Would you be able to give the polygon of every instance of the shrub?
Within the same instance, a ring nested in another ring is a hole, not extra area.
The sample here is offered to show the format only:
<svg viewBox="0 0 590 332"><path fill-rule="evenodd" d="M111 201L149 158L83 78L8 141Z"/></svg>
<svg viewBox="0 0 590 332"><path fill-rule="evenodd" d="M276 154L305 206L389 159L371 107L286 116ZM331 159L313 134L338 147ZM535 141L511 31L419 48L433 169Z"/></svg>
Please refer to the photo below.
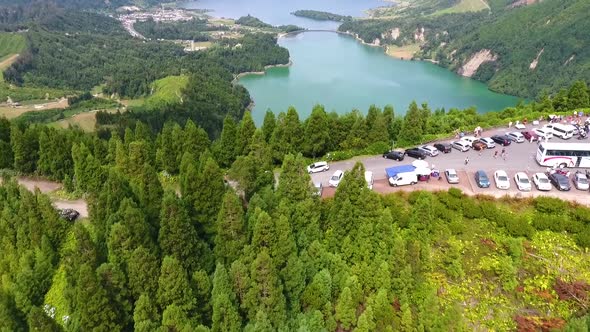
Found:
<svg viewBox="0 0 590 332"><path fill-rule="evenodd" d="M453 197L458 198L462 198L463 196L463 194L461 190L453 187L448 189L448 193Z"/></svg>
<svg viewBox="0 0 590 332"><path fill-rule="evenodd" d="M562 214L568 208L568 203L564 201L557 198L541 196L534 199L534 206L536 210L543 213L554 214Z"/></svg>
<svg viewBox="0 0 590 332"><path fill-rule="evenodd" d="M579 206L571 210L570 214L571 218L575 220L583 223L587 225L588 224L590 223L590 209L588 208Z"/></svg>
<svg viewBox="0 0 590 332"><path fill-rule="evenodd" d="M370 144L364 151L365 154L373 155L377 154L381 154L384 152L389 150L390 148L389 144L385 142L377 142Z"/></svg>
<svg viewBox="0 0 590 332"><path fill-rule="evenodd" d="M556 232L561 232L565 230L565 226L568 220L562 216L556 215L552 215L544 213L536 213L533 218L533 224L534 228L540 231L543 230L550 230Z"/></svg>
<svg viewBox="0 0 590 332"><path fill-rule="evenodd" d="M466 218L473 219L481 218L483 215L482 209L481 208L474 200L470 199L462 199L461 202L463 214Z"/></svg>

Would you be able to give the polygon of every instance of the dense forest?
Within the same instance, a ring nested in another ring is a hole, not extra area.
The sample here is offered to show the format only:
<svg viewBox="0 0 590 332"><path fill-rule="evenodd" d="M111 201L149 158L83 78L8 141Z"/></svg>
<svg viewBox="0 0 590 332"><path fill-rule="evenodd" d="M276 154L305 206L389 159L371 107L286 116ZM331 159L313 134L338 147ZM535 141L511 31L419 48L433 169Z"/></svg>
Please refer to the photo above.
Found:
<svg viewBox="0 0 590 332"><path fill-rule="evenodd" d="M225 31L230 30L228 26L209 26L206 19L201 19L195 18L189 21L175 22L157 22L152 19L142 22L138 22L134 24L134 28L140 33L147 38L156 39L181 40L206 41L210 39L208 35L205 32L213 30L218 31Z"/></svg>
<svg viewBox="0 0 590 332"><path fill-rule="evenodd" d="M276 117L269 111L261 128L256 128L249 112L238 122L228 115L220 138L212 143L205 131L190 120L183 126L169 122L157 133L140 121L106 138L72 129L60 130L44 126L0 120L0 166L22 174L35 174L62 182L67 191L85 193L91 212L87 221L69 222L59 217L47 196L19 187L7 177L0 188L0 276L0 328L11 331L85 331L89 330L184 331L442 331L556 329L579 331L588 327L589 283L590 209L550 198L496 200L488 197L469 198L456 189L438 193L418 192L380 196L366 188L362 163L346 174L333 199L320 201L313 191L301 152L314 156L323 152L314 150L335 135L349 144L390 139L390 132L399 140L421 140L420 129L432 130L437 124L552 113L565 101L567 107L589 107L588 92L584 83L576 83L565 95L514 108L484 119L475 112L429 112L427 106L412 104L405 117L393 117L392 110L372 108L365 118L357 112L328 123L333 117L317 106L311 117L302 122L294 109ZM277 185L272 173L276 163L282 165ZM236 185L227 183L224 169Z"/></svg>
<svg viewBox="0 0 590 332"><path fill-rule="evenodd" d="M308 18L316 20L324 20L337 21L342 22L352 20L352 16L345 16L332 13L323 11L309 10L298 10L294 12L293 11L292 15Z"/></svg>
<svg viewBox="0 0 590 332"><path fill-rule="evenodd" d="M407 12L401 11L395 19L380 18L345 22L339 29L356 33L366 42L372 43L378 38L381 44L402 45L420 43L421 49L415 57L436 60L441 65L456 71L479 51L487 49L498 59L481 65L473 77L487 83L492 90L524 97L539 97L544 90L555 91L570 84L571 80L590 80L588 65L590 58L586 45L590 42L588 34L584 33L589 27L586 13L590 10L590 2L582 0L573 0L563 1L551 0L514 8L515 1L496 0L490 2L491 12L487 10L473 13L452 13L437 15L424 16L422 7L415 8L410 6ZM418 36L424 28L423 40ZM531 65L538 56L538 62L535 66ZM447 7L436 3L438 9ZM417 1L421 4L425 1Z"/></svg>

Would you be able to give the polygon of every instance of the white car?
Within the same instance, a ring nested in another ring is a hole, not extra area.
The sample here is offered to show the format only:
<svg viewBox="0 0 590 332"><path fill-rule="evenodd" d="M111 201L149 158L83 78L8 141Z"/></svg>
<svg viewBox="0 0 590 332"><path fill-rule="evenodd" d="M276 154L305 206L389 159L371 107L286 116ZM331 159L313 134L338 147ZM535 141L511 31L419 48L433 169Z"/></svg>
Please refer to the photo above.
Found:
<svg viewBox="0 0 590 332"><path fill-rule="evenodd" d="M487 137L479 139L481 142L485 143L488 149L495 148L495 143L491 138Z"/></svg>
<svg viewBox="0 0 590 332"><path fill-rule="evenodd" d="M502 170L496 170L494 174L494 178L496 186L499 189L508 190L510 187L510 182L506 172Z"/></svg>
<svg viewBox="0 0 590 332"><path fill-rule="evenodd" d="M519 132L511 132L506 135L509 137L515 142L519 143L523 143L525 140L524 136Z"/></svg>
<svg viewBox="0 0 590 332"><path fill-rule="evenodd" d="M526 173L522 172L519 172L515 174L514 179L518 189L521 191L531 191L532 188L531 183Z"/></svg>
<svg viewBox="0 0 590 332"><path fill-rule="evenodd" d="M341 181L343 177L344 173L342 170L337 170L332 176L329 180L329 186L332 187L338 187L338 186Z"/></svg>
<svg viewBox="0 0 590 332"><path fill-rule="evenodd" d="M460 139L467 142L469 142L469 146L470 145L474 144L472 143L478 140L476 137L472 136L464 136Z"/></svg>
<svg viewBox="0 0 590 332"><path fill-rule="evenodd" d="M551 184L547 176L543 173L535 173L533 176L533 182L538 190L543 191L550 191L551 189Z"/></svg>
<svg viewBox="0 0 590 332"><path fill-rule="evenodd" d="M448 183L453 184L458 184L459 182L459 178L457 173L455 169L448 169L446 170L445 171L445 175L448 182Z"/></svg>
<svg viewBox="0 0 590 332"><path fill-rule="evenodd" d="M438 155L439 153L439 152L434 146L428 145L422 145L424 146L420 146L418 149L426 154L431 157L434 157Z"/></svg>
<svg viewBox="0 0 590 332"><path fill-rule="evenodd" d="M454 148L462 152L467 152L471 147L471 143L465 140L460 140L458 141L452 142L451 145Z"/></svg>
<svg viewBox="0 0 590 332"><path fill-rule="evenodd" d="M542 128L534 128L532 131L540 137L544 138L545 140L550 139L553 137L553 134L551 130L550 129Z"/></svg>
<svg viewBox="0 0 590 332"><path fill-rule="evenodd" d="M572 180L575 186L578 190L582 190L586 191L589 190L590 185L587 177L584 173L580 173L576 172Z"/></svg>
<svg viewBox="0 0 590 332"><path fill-rule="evenodd" d="M319 161L308 166L307 169L308 173L312 174L313 173L321 172L329 170L329 166L326 161Z"/></svg>

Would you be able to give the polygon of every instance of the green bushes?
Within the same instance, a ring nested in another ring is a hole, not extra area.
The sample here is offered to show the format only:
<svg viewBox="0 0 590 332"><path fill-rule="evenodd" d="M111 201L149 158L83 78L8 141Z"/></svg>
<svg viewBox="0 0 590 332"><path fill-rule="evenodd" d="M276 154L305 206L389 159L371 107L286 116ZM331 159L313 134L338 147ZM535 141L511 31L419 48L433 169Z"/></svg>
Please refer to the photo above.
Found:
<svg viewBox="0 0 590 332"><path fill-rule="evenodd" d="M534 199L534 206L536 210L542 213L555 214L563 214L567 209L568 203L564 201L557 198L549 197L545 196L541 196Z"/></svg>

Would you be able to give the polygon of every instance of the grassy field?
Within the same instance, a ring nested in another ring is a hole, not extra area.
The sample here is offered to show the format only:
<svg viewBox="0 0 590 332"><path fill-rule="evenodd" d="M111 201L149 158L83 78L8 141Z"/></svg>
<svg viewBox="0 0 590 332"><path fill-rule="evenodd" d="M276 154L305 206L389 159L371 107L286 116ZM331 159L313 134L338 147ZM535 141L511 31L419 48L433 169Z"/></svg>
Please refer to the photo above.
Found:
<svg viewBox="0 0 590 332"><path fill-rule="evenodd" d="M153 83L153 94L146 99L145 104L149 107L165 104L173 103L179 101L181 97L181 90L187 85L188 81L188 76L180 75L182 76L169 76L162 79L158 80Z"/></svg>
<svg viewBox="0 0 590 332"><path fill-rule="evenodd" d="M26 46L26 41L24 35L16 33L0 33L0 62L1 62L12 55L20 53Z"/></svg>
<svg viewBox="0 0 590 332"><path fill-rule="evenodd" d="M484 10L489 10L490 8L487 3L483 0L460 0L455 6L438 11L432 15L438 15L454 13L473 12Z"/></svg>
<svg viewBox="0 0 590 332"><path fill-rule="evenodd" d="M408 60L412 58L414 54L420 50L420 45L417 43L413 44L412 44L401 46L391 45L387 46L386 53L390 56L397 58Z"/></svg>

